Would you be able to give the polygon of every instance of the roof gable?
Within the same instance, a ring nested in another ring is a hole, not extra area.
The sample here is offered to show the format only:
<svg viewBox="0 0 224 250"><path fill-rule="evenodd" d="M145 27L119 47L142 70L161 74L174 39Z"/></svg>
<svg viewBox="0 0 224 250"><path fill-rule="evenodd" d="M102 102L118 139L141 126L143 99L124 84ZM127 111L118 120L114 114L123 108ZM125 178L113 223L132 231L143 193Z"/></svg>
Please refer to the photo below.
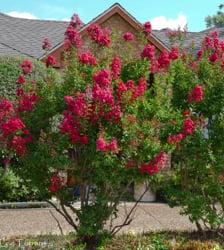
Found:
<svg viewBox="0 0 224 250"><path fill-rule="evenodd" d="M123 8L120 4L116 3L115 4L92 20L81 28L79 31L81 35L85 34L86 31L89 26L94 23L101 25L111 18L116 15L118 15L124 20L136 31L141 31L142 29L142 24ZM169 49L166 45L166 44L161 41L152 33L148 36L149 43L150 42L151 43L160 51L165 50L163 49L169 50ZM63 44L64 43L60 43L49 52L52 54L56 53L58 57L58 50L62 50ZM44 59L44 55L43 57L40 59Z"/></svg>
<svg viewBox="0 0 224 250"><path fill-rule="evenodd" d="M142 30L142 24L128 12L118 3L113 4L111 7L101 14L88 23L80 29L80 33L85 32L88 27L93 23L96 23L100 25L110 18L114 15L117 14L119 15L135 29L135 30L140 31ZM169 50L169 49L163 42L159 40L152 34L150 34L148 38L151 43L155 45L155 47L161 51L164 49Z"/></svg>

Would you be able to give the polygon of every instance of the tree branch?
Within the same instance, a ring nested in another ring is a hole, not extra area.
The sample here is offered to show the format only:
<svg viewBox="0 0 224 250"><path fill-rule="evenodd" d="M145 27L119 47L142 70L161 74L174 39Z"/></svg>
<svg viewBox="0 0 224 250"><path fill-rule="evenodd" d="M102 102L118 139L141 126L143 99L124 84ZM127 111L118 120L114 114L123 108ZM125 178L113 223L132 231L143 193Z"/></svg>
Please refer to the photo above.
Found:
<svg viewBox="0 0 224 250"><path fill-rule="evenodd" d="M113 236L120 231L122 227L129 225L131 225L129 224L133 221L132 220L130 217L137 206L145 194L148 190L149 186L147 185L145 190L139 198L135 203L134 205L129 212L126 217L123 223L114 227L111 232L112 237Z"/></svg>
<svg viewBox="0 0 224 250"><path fill-rule="evenodd" d="M48 202L57 212L61 214L70 225L77 231L77 225L75 225L75 223L71 219L70 215L68 218L67 215L60 210L54 203L48 200L45 201Z"/></svg>

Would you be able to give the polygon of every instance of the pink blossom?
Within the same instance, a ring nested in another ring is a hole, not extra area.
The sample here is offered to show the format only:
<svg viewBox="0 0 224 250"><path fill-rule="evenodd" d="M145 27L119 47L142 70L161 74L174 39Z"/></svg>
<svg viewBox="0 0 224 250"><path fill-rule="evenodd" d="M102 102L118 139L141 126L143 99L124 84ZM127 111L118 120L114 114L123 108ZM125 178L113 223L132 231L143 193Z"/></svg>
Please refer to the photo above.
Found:
<svg viewBox="0 0 224 250"><path fill-rule="evenodd" d="M13 105L9 100L5 99L3 100L1 100L0 103L0 112L13 112L14 110Z"/></svg>
<svg viewBox="0 0 224 250"><path fill-rule="evenodd" d="M202 87L200 85L196 85L192 90L189 95L188 100L189 103L196 102L194 103L198 103L202 101L204 96L204 93Z"/></svg>
<svg viewBox="0 0 224 250"><path fill-rule="evenodd" d="M110 143L106 145L106 150L108 151L115 152L115 154L118 150L118 146L117 141L116 139L113 139Z"/></svg>
<svg viewBox="0 0 224 250"><path fill-rule="evenodd" d="M115 58L114 56L114 58L110 66L111 66L112 76L113 79L117 79L120 75L121 71L121 62L120 58L116 56Z"/></svg>
<svg viewBox="0 0 224 250"><path fill-rule="evenodd" d="M87 145L89 141L88 136L80 136L80 138L79 139L81 144L86 145Z"/></svg>
<svg viewBox="0 0 224 250"><path fill-rule="evenodd" d="M102 29L99 25L95 24L91 24L87 29L87 31L91 39L97 43L101 46L104 46L109 47L111 43L110 37L109 35L109 31L105 29Z"/></svg>
<svg viewBox="0 0 224 250"><path fill-rule="evenodd" d="M71 45L77 48L80 48L82 45L82 41L81 37L79 33L74 26L70 24L67 28L65 34L65 43L69 44L68 43L68 41L69 41Z"/></svg>
<svg viewBox="0 0 224 250"><path fill-rule="evenodd" d="M109 87L101 87L100 85L96 84L93 87L93 93L92 93L94 101L110 105L111 107L114 103L114 99L112 91L113 90Z"/></svg>
<svg viewBox="0 0 224 250"><path fill-rule="evenodd" d="M93 79L94 82L100 86L104 87L105 86L109 86L111 84L111 80L110 73L108 70L104 69L94 74Z"/></svg>
<svg viewBox="0 0 224 250"><path fill-rule="evenodd" d="M172 60L175 60L179 58L179 49L177 47L173 47L170 52L169 54L169 58Z"/></svg>
<svg viewBox="0 0 224 250"><path fill-rule="evenodd" d="M143 96L147 88L147 82L145 78L143 77L141 78L140 78L138 82L138 86L132 89L132 100L136 100L138 97Z"/></svg>
<svg viewBox="0 0 224 250"><path fill-rule="evenodd" d="M170 63L170 59L169 54L165 49L160 55L158 59L159 67L162 68L167 68L165 67L169 66Z"/></svg>
<svg viewBox="0 0 224 250"><path fill-rule="evenodd" d="M42 46L43 50L50 50L51 46L51 44L48 38L45 38L42 43Z"/></svg>
<svg viewBox="0 0 224 250"><path fill-rule="evenodd" d="M47 57L45 64L46 62L46 67L53 66L57 65L56 64L56 60L55 57L54 57L50 55Z"/></svg>
<svg viewBox="0 0 224 250"><path fill-rule="evenodd" d="M26 74L24 75L31 73L32 71L33 66L31 61L27 60L24 60L21 65L22 71L23 69L23 74Z"/></svg>
<svg viewBox="0 0 224 250"><path fill-rule="evenodd" d="M79 54L79 61L84 64L91 66L93 66L97 65L97 62L95 56L90 52L86 52Z"/></svg>
<svg viewBox="0 0 224 250"><path fill-rule="evenodd" d="M3 133L4 136L8 136L9 135L25 128L25 126L23 122L18 118L12 118L10 119L6 122L1 125L1 129Z"/></svg>
<svg viewBox="0 0 224 250"><path fill-rule="evenodd" d="M152 26L150 22L148 21L149 22L145 22L143 26L144 27L144 31L146 34L150 34L152 30Z"/></svg>
<svg viewBox="0 0 224 250"><path fill-rule="evenodd" d="M26 140L20 136L14 136L11 142L11 147L15 150L17 155L19 156L23 156L26 152Z"/></svg>
<svg viewBox="0 0 224 250"><path fill-rule="evenodd" d="M185 120L183 124L183 132L185 135L189 135L193 134L193 133L195 129L195 125L194 121L190 118L189 118Z"/></svg>
<svg viewBox="0 0 224 250"><path fill-rule="evenodd" d="M133 33L129 32L127 32L123 34L123 39L126 41L133 41L134 40L134 36Z"/></svg>
<svg viewBox="0 0 224 250"><path fill-rule="evenodd" d="M218 59L218 55L217 52L214 52L213 54L209 56L209 60L211 63L215 63Z"/></svg>
<svg viewBox="0 0 224 250"><path fill-rule="evenodd" d="M78 93L75 98L74 98L70 96L65 96L64 99L65 102L68 106L68 108L75 116L80 117L85 117L87 115L88 111L88 106L85 95L84 93Z"/></svg>
<svg viewBox="0 0 224 250"><path fill-rule="evenodd" d="M151 176L152 176L158 173L159 171L159 169L157 165L155 165L143 163L140 167L140 171L143 175L145 173L150 175Z"/></svg>
<svg viewBox="0 0 224 250"><path fill-rule="evenodd" d="M106 151L106 143L103 137L101 137L97 139L96 143L97 151Z"/></svg>
<svg viewBox="0 0 224 250"><path fill-rule="evenodd" d="M147 44L144 48L142 54L141 52L141 57L144 58L148 58L146 59L150 60L154 59L155 55L155 47L153 45L149 44Z"/></svg>
<svg viewBox="0 0 224 250"><path fill-rule="evenodd" d="M24 84L26 81L24 76L22 75L20 75L17 79L16 83L19 84Z"/></svg>
<svg viewBox="0 0 224 250"><path fill-rule="evenodd" d="M73 14L73 16L71 18L70 25L72 25L75 29L79 29L83 24L83 23L77 14Z"/></svg>
<svg viewBox="0 0 224 250"><path fill-rule="evenodd" d="M200 60L201 60L201 59L203 55L203 51L201 50L200 49L197 53L197 59Z"/></svg>
<svg viewBox="0 0 224 250"><path fill-rule="evenodd" d="M176 144L182 141L185 137L185 135L181 133L180 133L176 135L170 135L167 140L168 143L171 144Z"/></svg>
<svg viewBox="0 0 224 250"><path fill-rule="evenodd" d="M22 99L19 100L18 106L18 110L19 112L32 111L39 98L38 97L36 94L37 93L31 93L29 94L24 95L23 94Z"/></svg>

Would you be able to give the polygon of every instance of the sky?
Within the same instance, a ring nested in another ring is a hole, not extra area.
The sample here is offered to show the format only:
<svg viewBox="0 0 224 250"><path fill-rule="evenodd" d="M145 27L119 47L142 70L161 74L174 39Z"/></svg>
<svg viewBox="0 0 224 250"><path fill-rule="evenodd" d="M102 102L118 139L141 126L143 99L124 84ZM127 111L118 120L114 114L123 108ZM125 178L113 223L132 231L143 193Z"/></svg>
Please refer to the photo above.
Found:
<svg viewBox="0 0 224 250"><path fill-rule="evenodd" d="M63 20L68 21L73 13L77 13L85 24L104 11L116 2L120 3L123 7L139 21L143 23L147 21L151 21L153 29L158 29L167 28L176 29L179 27L183 28L187 25L189 31L200 31L207 28L204 20L206 16L215 14L218 9L218 7L222 0L119 0L52 0L0 0L0 12L2 12L12 16L34 19Z"/></svg>

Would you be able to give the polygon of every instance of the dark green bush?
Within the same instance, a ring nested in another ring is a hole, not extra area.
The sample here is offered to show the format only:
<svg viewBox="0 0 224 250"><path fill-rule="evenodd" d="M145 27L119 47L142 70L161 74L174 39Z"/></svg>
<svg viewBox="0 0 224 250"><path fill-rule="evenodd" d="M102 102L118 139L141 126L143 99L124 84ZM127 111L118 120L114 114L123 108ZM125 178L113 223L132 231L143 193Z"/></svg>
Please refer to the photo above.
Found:
<svg viewBox="0 0 224 250"><path fill-rule="evenodd" d="M16 81L18 77L21 72L20 66L21 62L26 58L20 57L11 57L3 56L5 57L0 57L0 97L9 98L7 99L13 100L13 99L15 95L16 85ZM32 79L36 80L36 81L44 79L45 75L46 69L42 63L36 60L30 60L33 62L33 66Z"/></svg>
<svg viewBox="0 0 224 250"><path fill-rule="evenodd" d="M10 170L5 177L1 178L0 181L0 202L15 202L22 201L20 202L29 201L36 201L41 200L43 199L35 188L31 188L29 181L25 182L19 177L13 172L15 171Z"/></svg>
<svg viewBox="0 0 224 250"><path fill-rule="evenodd" d="M24 181L15 170L17 167L16 165L13 170L10 165L10 170L8 174L2 179L0 179L0 202L8 202L41 200L46 197L41 197L37 192L35 188L31 187L29 184L29 180L26 180L26 184ZM21 64L23 60L28 59L21 57L11 57L5 56L0 58L0 98L6 98L13 101L15 96L16 90L16 81L21 72L20 64ZM54 69L46 69L42 62L36 61L38 60L33 60L29 59L33 64L33 70L31 74L32 79L39 83L43 81L46 77L47 70L49 71ZM0 154L0 172L1 170L1 152Z"/></svg>

